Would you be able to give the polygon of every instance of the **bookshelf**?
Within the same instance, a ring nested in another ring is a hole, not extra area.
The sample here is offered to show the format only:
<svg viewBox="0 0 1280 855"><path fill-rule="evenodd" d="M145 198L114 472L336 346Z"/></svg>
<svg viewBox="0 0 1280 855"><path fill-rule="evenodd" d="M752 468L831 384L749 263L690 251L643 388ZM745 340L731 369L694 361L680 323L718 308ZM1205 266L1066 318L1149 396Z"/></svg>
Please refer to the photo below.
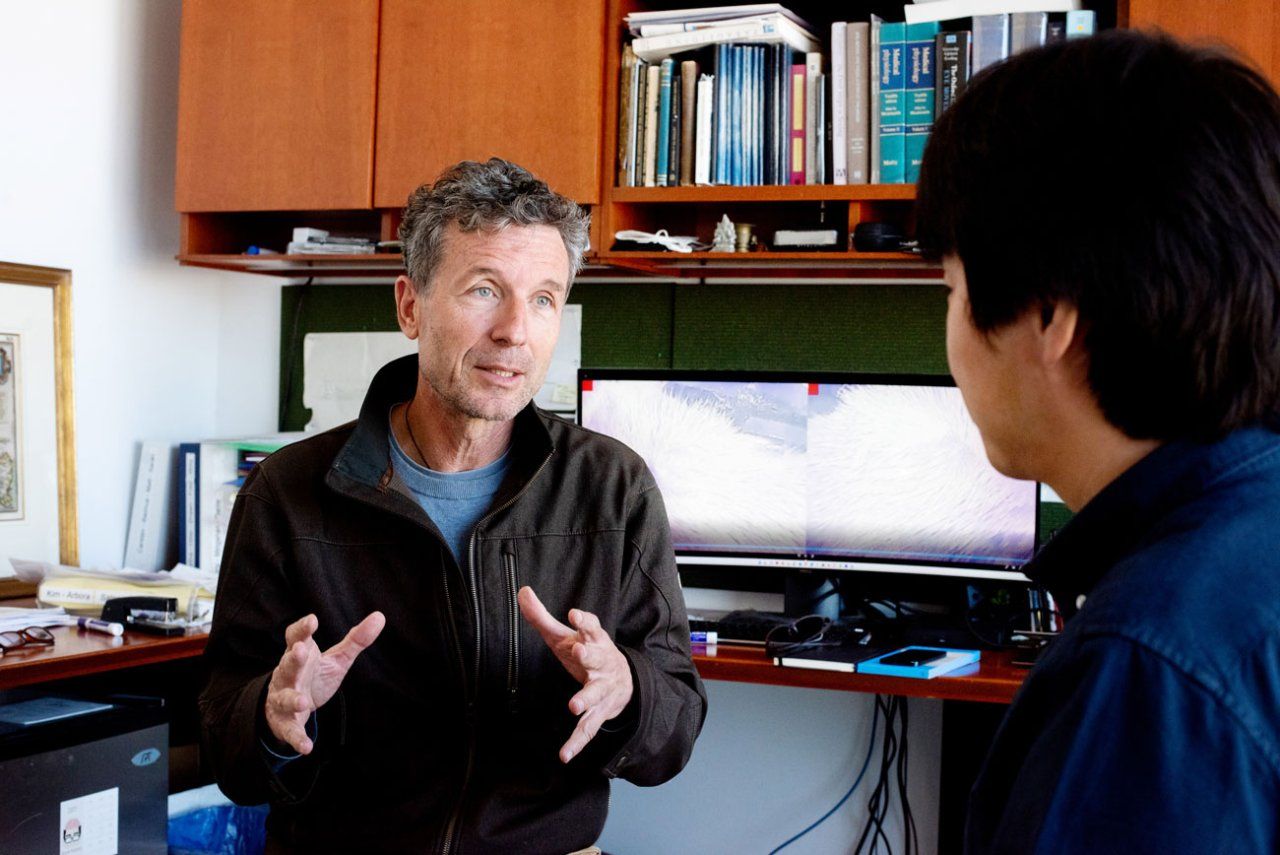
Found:
<svg viewBox="0 0 1280 855"><path fill-rule="evenodd" d="M660 0L592 0L566 8L555 0L528 0L516 9L498 0L449 0L447 13L402 0L317 0L326 13L258 1L231 10L211 0L184 0L176 205L181 214L180 264L280 276L377 276L399 272L399 256L248 256L249 245L282 249L293 226L309 225L339 233L393 239L405 190L459 158L503 155L528 165L556 187L593 207L592 271L702 278L937 278L939 272L912 255L850 252L672 253L612 250L612 234L625 228L710 238L721 215L753 224L762 241L777 227L837 229L843 247L858 222L887 221L911 230L916 189L910 184L779 186L617 187L618 83L626 14L635 11L732 4ZM1182 38L1224 41L1253 59L1273 81L1280 80L1280 29L1269 0L1199 5L1182 0L1083 0L1098 15L1097 27L1155 26ZM859 1L838 5L800 0L783 4L812 24L827 54L832 20L901 19L902 2ZM302 34L289 42L323 47L276 50L281 30ZM245 98L245 92L271 92L271 98Z"/></svg>
<svg viewBox="0 0 1280 855"><path fill-rule="evenodd" d="M694 269L707 276L800 276L866 278L891 277L928 280L940 279L940 269L909 253L865 253L852 250L850 238L859 222L889 222L913 234L915 186L911 184L849 184L639 187L617 185L621 69L623 48L631 39L625 20L630 13L729 3L696 4L638 0L609 0L606 24L607 42L604 120L604 178L599 218L606 238L625 228L653 232L663 228L672 234L692 234L707 241L721 215L727 215L735 223L751 223L762 245L776 229L836 229L840 246L850 248L836 252L695 253L673 260L662 254L610 249L607 240L601 254L603 261L663 274ZM857 2L836 5L798 0L781 4L810 23L822 43L826 73L831 72L831 26L834 21L866 21L872 13L888 20L901 20L903 3ZM1084 7L1095 10L1099 28L1111 28L1127 21L1127 0L1085 0ZM693 53L675 54L676 63Z"/></svg>

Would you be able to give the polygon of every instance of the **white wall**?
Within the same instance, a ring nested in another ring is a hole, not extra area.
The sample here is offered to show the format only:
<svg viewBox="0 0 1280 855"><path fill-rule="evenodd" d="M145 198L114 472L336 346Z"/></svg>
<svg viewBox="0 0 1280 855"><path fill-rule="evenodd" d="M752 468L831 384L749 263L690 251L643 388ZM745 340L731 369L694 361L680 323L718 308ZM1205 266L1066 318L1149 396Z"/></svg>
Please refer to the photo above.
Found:
<svg viewBox="0 0 1280 855"><path fill-rule="evenodd" d="M118 565L122 557L138 441L147 438L180 440L274 431L276 422L279 304L279 283L273 279L179 267L173 258L178 246L178 215L172 210L180 9L177 0L91 0L6 5L0 42L0 260L72 269L74 378L81 564Z"/></svg>

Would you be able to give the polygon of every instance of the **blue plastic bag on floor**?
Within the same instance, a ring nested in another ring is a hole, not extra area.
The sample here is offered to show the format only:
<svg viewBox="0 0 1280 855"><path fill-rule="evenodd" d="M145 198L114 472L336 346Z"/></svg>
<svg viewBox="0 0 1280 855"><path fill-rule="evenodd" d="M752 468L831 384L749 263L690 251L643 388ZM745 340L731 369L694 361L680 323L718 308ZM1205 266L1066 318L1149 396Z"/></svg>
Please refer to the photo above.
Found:
<svg viewBox="0 0 1280 855"><path fill-rule="evenodd" d="M269 809L265 805L248 807L229 804L202 808L170 818L168 826L168 855L262 855L265 845L265 819Z"/></svg>

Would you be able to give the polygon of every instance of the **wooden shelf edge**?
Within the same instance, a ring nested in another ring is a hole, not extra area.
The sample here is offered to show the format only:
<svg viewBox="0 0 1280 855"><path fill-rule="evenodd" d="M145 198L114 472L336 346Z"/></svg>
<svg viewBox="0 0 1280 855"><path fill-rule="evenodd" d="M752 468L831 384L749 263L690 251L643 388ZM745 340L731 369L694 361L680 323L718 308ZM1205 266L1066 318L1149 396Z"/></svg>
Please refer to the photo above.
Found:
<svg viewBox="0 0 1280 855"><path fill-rule="evenodd" d="M610 187L605 201L629 203L679 203L700 202L713 203L736 202L835 201L910 201L916 199L916 185L912 184L810 185L655 187Z"/></svg>

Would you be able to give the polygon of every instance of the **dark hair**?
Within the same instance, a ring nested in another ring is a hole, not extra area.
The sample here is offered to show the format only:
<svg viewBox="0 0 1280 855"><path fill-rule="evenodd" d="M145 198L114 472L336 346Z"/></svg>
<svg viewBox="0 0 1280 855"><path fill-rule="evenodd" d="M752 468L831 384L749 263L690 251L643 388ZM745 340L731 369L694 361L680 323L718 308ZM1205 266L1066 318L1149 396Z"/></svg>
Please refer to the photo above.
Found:
<svg viewBox="0 0 1280 855"><path fill-rule="evenodd" d="M917 202L918 237L931 256L956 255L965 269L973 323L986 333L1059 300L1079 308L1089 362L1088 381L1107 420L1133 438L1210 440L1246 423L1280 423L1280 98L1261 75L1222 51L1186 47L1163 35L1111 31L1022 53L974 77L969 88L936 123L925 155Z"/></svg>
<svg viewBox="0 0 1280 855"><path fill-rule="evenodd" d="M420 292L428 288L441 257L447 225L455 224L464 232L502 229L512 225L547 225L559 230L569 258L571 282L581 268L588 241L589 215L573 201L550 190L548 185L520 166L496 157L484 162L462 161L447 169L432 183L420 185L410 196L399 229L407 273Z"/></svg>

